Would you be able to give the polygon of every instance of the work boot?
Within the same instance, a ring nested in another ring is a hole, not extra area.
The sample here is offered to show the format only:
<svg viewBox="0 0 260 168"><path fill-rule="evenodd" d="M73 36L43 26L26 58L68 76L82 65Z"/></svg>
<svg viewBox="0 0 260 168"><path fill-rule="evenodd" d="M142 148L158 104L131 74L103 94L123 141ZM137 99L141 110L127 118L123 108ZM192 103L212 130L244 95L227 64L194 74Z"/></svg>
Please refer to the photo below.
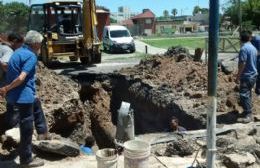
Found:
<svg viewBox="0 0 260 168"><path fill-rule="evenodd" d="M239 117L237 121L241 123L249 123L254 121L253 118L252 114L249 114L244 117L240 118Z"/></svg>
<svg viewBox="0 0 260 168"><path fill-rule="evenodd" d="M21 164L20 167L22 168L26 168L37 167L44 166L44 161L42 159L35 157L36 158L32 158L34 159L30 162L26 164Z"/></svg>

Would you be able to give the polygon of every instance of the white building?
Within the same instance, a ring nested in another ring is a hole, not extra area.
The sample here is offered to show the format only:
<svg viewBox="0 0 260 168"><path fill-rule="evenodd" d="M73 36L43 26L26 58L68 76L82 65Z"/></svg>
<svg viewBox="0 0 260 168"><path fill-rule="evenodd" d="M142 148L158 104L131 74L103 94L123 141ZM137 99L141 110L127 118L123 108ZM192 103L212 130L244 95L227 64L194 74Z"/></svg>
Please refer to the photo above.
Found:
<svg viewBox="0 0 260 168"><path fill-rule="evenodd" d="M132 12L129 7L122 6L118 8L118 12L112 12L111 14L111 18L115 19L119 23L125 20L127 20L134 16L138 14L137 12Z"/></svg>

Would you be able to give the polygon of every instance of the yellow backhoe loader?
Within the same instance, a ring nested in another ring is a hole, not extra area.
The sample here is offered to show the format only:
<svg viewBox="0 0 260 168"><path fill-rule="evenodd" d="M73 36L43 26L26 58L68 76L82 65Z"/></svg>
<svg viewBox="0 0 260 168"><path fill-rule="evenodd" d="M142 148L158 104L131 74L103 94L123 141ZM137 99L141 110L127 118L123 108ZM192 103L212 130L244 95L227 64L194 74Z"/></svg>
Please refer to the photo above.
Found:
<svg viewBox="0 0 260 168"><path fill-rule="evenodd" d="M35 4L31 6L28 26L29 30L35 30L40 32L43 34L44 38L41 49L41 58L44 64L48 65L52 61L60 57L68 57L71 61L75 61L79 58L82 64L101 63L101 53L100 48L101 44L98 38L96 28L97 24L95 0L83 0L83 3L79 1L63 1L55 1L42 4Z"/></svg>

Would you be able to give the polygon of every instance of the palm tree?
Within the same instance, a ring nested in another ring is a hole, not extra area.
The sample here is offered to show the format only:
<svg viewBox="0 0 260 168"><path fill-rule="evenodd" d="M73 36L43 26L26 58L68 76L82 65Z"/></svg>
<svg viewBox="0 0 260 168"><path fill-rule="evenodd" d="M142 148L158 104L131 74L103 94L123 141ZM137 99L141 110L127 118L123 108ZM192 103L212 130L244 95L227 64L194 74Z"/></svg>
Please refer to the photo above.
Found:
<svg viewBox="0 0 260 168"><path fill-rule="evenodd" d="M171 12L174 17L176 16L178 12L176 8L174 8L174 10L173 8Z"/></svg>

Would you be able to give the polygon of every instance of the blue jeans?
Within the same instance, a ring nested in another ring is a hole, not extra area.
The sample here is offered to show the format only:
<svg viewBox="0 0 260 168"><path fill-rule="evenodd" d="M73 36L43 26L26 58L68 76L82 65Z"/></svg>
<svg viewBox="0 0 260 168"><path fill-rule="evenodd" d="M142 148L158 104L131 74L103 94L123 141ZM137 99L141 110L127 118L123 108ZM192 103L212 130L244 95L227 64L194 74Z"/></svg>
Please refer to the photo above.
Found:
<svg viewBox="0 0 260 168"><path fill-rule="evenodd" d="M34 102L35 103L29 104L18 104L12 105L8 104L7 107L6 121L9 128L11 128L15 126L19 123L20 131L20 137L21 137L19 150L20 160L21 164L26 164L32 161L32 142L33 126L33 122L34 122L36 130L38 134L43 134L47 132L47 126L44 114L42 109L40 100L37 97Z"/></svg>
<svg viewBox="0 0 260 168"><path fill-rule="evenodd" d="M36 98L33 104L33 112L34 122L37 133L38 134L43 134L47 132L47 126L46 121L43 110L42 109L41 103L39 99L37 98ZM11 129L14 127L18 126L19 120L19 115L20 117L19 111L15 110L13 105L7 103L7 110L5 118L5 124L6 130Z"/></svg>
<svg viewBox="0 0 260 168"><path fill-rule="evenodd" d="M253 78L240 79L240 90L239 92L240 96L240 100L242 107L244 111L243 113L246 115L251 114L252 114L252 89L254 86L256 81L256 77L251 77Z"/></svg>
<svg viewBox="0 0 260 168"><path fill-rule="evenodd" d="M33 112L33 103L31 104L17 104L13 105L13 109L15 113L19 113L19 117L20 135L20 144L19 148L20 164L27 164L31 162L32 160L32 143L33 125L33 119L34 121Z"/></svg>
<svg viewBox="0 0 260 168"><path fill-rule="evenodd" d="M257 58L257 68L258 74L257 78L256 83L255 93L259 95L260 95L260 55L258 55Z"/></svg>

